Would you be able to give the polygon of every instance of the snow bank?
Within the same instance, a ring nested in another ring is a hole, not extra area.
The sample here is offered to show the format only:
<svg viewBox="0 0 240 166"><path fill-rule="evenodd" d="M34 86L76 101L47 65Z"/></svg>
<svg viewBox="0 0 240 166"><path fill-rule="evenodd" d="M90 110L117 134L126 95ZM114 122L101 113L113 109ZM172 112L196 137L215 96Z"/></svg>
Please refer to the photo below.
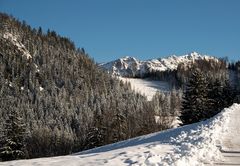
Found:
<svg viewBox="0 0 240 166"><path fill-rule="evenodd" d="M235 104L229 108L225 108L222 112L210 119L200 123L195 130L191 129L188 131L183 131L180 135L175 138L171 138L171 143L175 145L174 152L170 154L168 154L163 158L161 160L158 164L163 165L175 165L179 166L194 165L204 165L204 163L212 164L211 162L220 160L222 157L220 150L222 142L222 134L228 130L228 124L230 120L231 114L234 111L240 109L240 104Z"/></svg>

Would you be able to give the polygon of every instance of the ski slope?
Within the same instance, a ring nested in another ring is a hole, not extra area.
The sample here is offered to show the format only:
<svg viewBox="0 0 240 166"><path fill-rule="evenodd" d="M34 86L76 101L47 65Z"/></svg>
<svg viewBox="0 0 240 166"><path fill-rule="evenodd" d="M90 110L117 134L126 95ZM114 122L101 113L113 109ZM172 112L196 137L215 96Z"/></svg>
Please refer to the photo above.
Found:
<svg viewBox="0 0 240 166"><path fill-rule="evenodd" d="M156 93L158 91L164 91L162 92L169 91L171 89L169 83L165 81L161 81L146 79L133 78L117 77L121 80L125 82L129 82L131 85L132 89L141 94L146 96L148 101L152 100L152 98Z"/></svg>
<svg viewBox="0 0 240 166"><path fill-rule="evenodd" d="M46 165L57 166L61 165L76 166L98 166L104 165L108 166L145 165L163 165L161 166L170 165L178 166L207 165L228 165L230 161L234 165L240 165L240 156L236 155L240 150L240 138L239 140L240 132L239 122L240 116L240 104L235 104L228 108L224 109L222 112L210 119L205 121L177 128L151 134L116 143L70 155L56 157L14 161L0 163L0 165L9 165L26 166L33 165L37 166ZM235 157L229 157L228 153L235 152Z"/></svg>

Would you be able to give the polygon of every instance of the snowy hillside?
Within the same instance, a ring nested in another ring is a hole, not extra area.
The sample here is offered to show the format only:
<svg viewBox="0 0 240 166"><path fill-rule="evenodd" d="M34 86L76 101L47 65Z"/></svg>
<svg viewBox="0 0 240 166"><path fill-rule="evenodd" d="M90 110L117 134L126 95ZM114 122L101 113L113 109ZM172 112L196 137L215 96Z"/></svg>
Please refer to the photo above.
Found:
<svg viewBox="0 0 240 166"><path fill-rule="evenodd" d="M164 58L147 60L145 61L137 60L136 58L127 56L107 63L100 64L100 66L108 71L114 75L117 76L129 77L142 76L147 73L153 71L161 71L172 70L177 69L177 66L181 63L188 65L188 64L192 63L196 60L204 59L206 60L213 59L217 60L217 58L211 56L205 55L200 55L199 53L193 52L192 53L185 55L181 56L177 56L175 55Z"/></svg>
<svg viewBox="0 0 240 166"><path fill-rule="evenodd" d="M146 96L149 101L153 99L151 98L157 93L155 92L159 91L165 92L171 90L171 88L168 82L164 81L151 80L147 79L129 78L121 77L117 77L121 80L127 83L130 83L133 90L134 90L141 94Z"/></svg>
<svg viewBox="0 0 240 166"><path fill-rule="evenodd" d="M16 46L19 51L22 52L22 56L24 56L28 59L31 59L32 57L29 52L26 48L21 42L17 40L17 37L12 34L8 32L3 34L3 38L10 41L14 46Z"/></svg>
<svg viewBox="0 0 240 166"><path fill-rule="evenodd" d="M240 142L239 138L240 134L239 130L240 106L239 104L235 104L229 108L224 109L221 113L210 119L205 121L186 126L168 130L139 137L113 144L70 155L57 157L14 161L1 163L0 165L16 165L20 166L31 165L49 165L53 166L62 165L69 165L73 166L82 165L88 166L99 165L110 165L108 166L116 165L171 165L179 166L202 165L214 165L217 163L221 165L230 161L234 165L239 165L238 160L240 156L236 157L240 149ZM235 158L229 156L225 156L225 151L230 150L234 147L235 152Z"/></svg>
<svg viewBox="0 0 240 166"><path fill-rule="evenodd" d="M30 59L32 59L32 56L23 43L19 41L18 37L12 34L12 33L7 32L5 33L1 36L0 37L1 37L6 41L10 42L14 48L15 46L16 48L22 55L22 57L24 57L29 60ZM36 72L34 73L39 73L40 71L38 66L34 63L34 66L31 68ZM40 91L41 91L44 89L41 87L39 87ZM24 87L21 87L21 90L24 90ZM9 83L9 85L10 87L12 83Z"/></svg>

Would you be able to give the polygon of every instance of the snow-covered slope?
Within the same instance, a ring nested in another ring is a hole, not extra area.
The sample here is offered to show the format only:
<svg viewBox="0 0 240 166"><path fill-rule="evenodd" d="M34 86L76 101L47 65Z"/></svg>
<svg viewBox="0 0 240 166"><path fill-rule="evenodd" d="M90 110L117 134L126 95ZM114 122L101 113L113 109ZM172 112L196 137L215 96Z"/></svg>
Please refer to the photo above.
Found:
<svg viewBox="0 0 240 166"><path fill-rule="evenodd" d="M186 55L180 56L175 56L175 55L164 58L147 60L145 61L137 60L136 58L127 56L107 63L100 64L100 66L111 73L116 76L129 77L142 76L147 73L149 72L156 71L160 71L173 70L177 69L177 66L181 63L188 65L189 64L194 63L195 60L205 59L206 60L213 59L217 60L217 58L211 56L205 55L200 55L200 54L196 52L192 52L192 53Z"/></svg>
<svg viewBox="0 0 240 166"><path fill-rule="evenodd" d="M171 88L168 82L164 81L162 81L146 79L132 78L118 77L118 78L126 83L130 83L133 90L134 90L141 94L146 96L149 101L152 100L153 96L155 95L157 91L166 92L170 90L171 90Z"/></svg>
<svg viewBox="0 0 240 166"><path fill-rule="evenodd" d="M63 165L80 166L78 165L90 166L109 165L107 166L134 165L157 165L190 166L194 165L194 166L207 164L210 165L224 158L219 150L224 143L225 138L221 136L231 133L231 137L235 137L239 136L239 122L236 121L240 118L240 104L235 104L229 108L224 109L221 113L210 119L205 121L182 127L139 137L113 144L66 156L47 158L43 158L28 160L23 160L0 163L0 165L16 165L20 166L31 165L45 165L58 166ZM235 139L237 145L240 143L240 139Z"/></svg>
<svg viewBox="0 0 240 166"><path fill-rule="evenodd" d="M24 56L28 59L31 59L32 57L29 52L26 48L21 42L17 40L17 37L12 34L8 32L3 34L3 38L10 41L13 45L15 45L20 52L22 52L22 56Z"/></svg>
<svg viewBox="0 0 240 166"><path fill-rule="evenodd" d="M17 35L11 34L13 33L6 32L2 34L1 33L0 37L6 41L6 42L10 42L11 44L11 46L16 47L13 49L17 50L21 53L22 57L24 57L29 60L33 59L32 58L32 56L29 51L22 42L18 39ZM32 68L33 69L35 73L39 73L40 71L39 67L34 63L32 64L34 64ZM8 83L10 87L13 84L10 82L8 82L9 80L5 83ZM45 90L41 87L39 87L41 92L43 90ZM24 87L21 87L21 90L24 90Z"/></svg>

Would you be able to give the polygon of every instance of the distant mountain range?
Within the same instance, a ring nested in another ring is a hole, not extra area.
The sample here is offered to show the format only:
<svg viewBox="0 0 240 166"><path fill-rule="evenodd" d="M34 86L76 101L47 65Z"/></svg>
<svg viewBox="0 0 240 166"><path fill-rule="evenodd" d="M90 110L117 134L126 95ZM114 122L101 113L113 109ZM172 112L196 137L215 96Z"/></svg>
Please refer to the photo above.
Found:
<svg viewBox="0 0 240 166"><path fill-rule="evenodd" d="M195 60L204 60L214 59L217 61L218 59L212 56L204 55L202 55L196 52L193 52L186 55L178 56L175 55L169 56L165 58L154 59L146 60L142 61L137 59L136 58L127 56L107 63L104 63L100 64L101 67L116 76L128 77L141 76L149 72L159 71L176 70L179 64L182 63L188 65L194 63Z"/></svg>

